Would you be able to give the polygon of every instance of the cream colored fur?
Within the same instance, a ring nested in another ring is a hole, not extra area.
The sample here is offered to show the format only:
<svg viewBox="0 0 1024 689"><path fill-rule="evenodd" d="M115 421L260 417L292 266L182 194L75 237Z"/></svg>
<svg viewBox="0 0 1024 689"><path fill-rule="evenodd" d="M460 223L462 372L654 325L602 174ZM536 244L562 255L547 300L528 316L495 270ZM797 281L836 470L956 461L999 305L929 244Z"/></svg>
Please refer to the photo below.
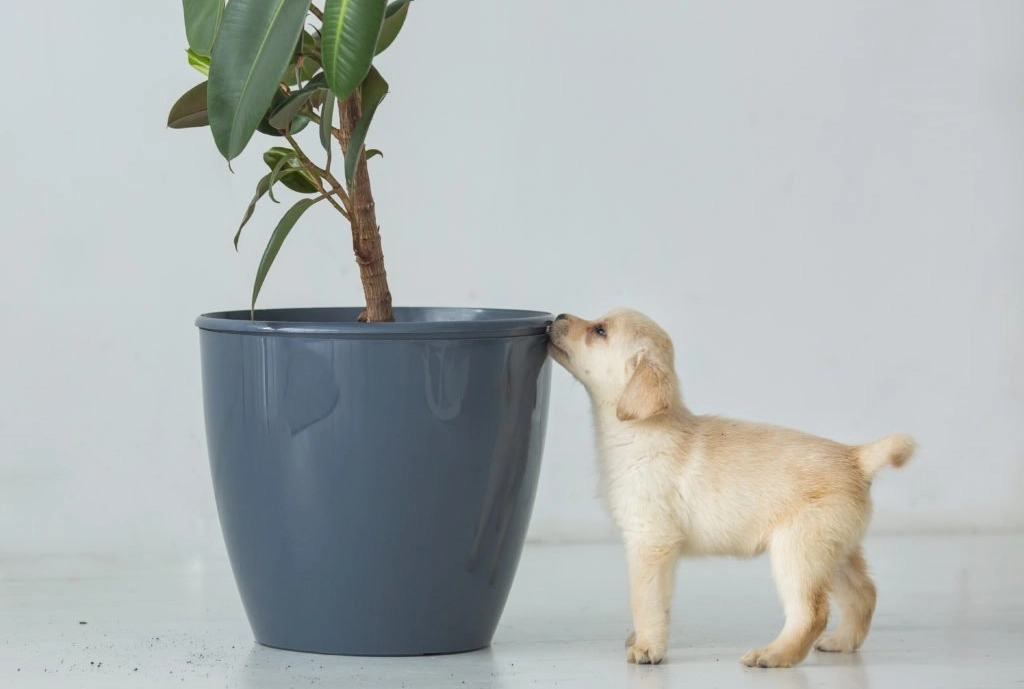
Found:
<svg viewBox="0 0 1024 689"><path fill-rule="evenodd" d="M876 596L860 547L871 513L869 489L873 476L886 465L902 466L914 452L914 440L899 433L866 445L850 446L786 428L692 414L683 402L674 367L674 348L668 335L644 314L620 308L593 322L562 314L551 327L549 353L585 386L592 400L601 470L601 495L623 536L628 563L634 632L627 641L627 660L636 663L659 663L665 658L676 563L680 556L722 555L752 557L769 550L773 574L785 613L785 625L775 640L763 648L751 650L741 660L747 666L786 667L803 661L815 641L821 651L852 652L862 644L870 627ZM842 616L836 631L824 636L832 593Z"/></svg>

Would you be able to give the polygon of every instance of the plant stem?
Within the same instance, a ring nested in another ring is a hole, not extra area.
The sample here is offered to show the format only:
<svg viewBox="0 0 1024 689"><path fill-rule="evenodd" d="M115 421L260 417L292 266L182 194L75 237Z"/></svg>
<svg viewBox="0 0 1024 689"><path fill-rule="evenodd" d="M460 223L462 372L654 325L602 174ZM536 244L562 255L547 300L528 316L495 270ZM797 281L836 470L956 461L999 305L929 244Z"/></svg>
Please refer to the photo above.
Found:
<svg viewBox="0 0 1024 689"><path fill-rule="evenodd" d="M319 196L314 199L318 201L325 199L330 201L332 196L337 194L340 190L336 188L328 190L323 190Z"/></svg>
<svg viewBox="0 0 1024 689"><path fill-rule="evenodd" d="M352 185L349 191L349 208L354 252L359 269L367 307L359 318L361 322L390 322L394 320L391 295L388 284L379 229L376 218L365 153L365 148L361 148ZM340 124L340 142L344 152L361 114L361 95L358 87L351 95L338 105Z"/></svg>
<svg viewBox="0 0 1024 689"><path fill-rule="evenodd" d="M314 183L322 194L345 218L351 222L350 209L351 203L342 185L334 178L332 174L316 166L305 154L291 135L286 133L285 137L293 147L303 165L311 170ZM333 188L328 192L321 181L321 177L327 178ZM332 196L336 194L342 199L343 207Z"/></svg>
<svg viewBox="0 0 1024 689"><path fill-rule="evenodd" d="M303 164L327 180L337 190L339 195L348 210L350 201L344 185L330 172L329 168L321 168L311 161L305 154L294 139L290 134L285 134L285 138L291 143Z"/></svg>

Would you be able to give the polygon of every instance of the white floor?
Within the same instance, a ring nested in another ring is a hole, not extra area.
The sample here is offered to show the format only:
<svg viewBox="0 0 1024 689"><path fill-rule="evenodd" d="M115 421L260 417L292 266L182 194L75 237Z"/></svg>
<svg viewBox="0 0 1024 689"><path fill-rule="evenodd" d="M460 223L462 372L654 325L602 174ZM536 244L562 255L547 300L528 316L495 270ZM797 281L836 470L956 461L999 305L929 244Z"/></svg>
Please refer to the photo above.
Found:
<svg viewBox="0 0 1024 689"><path fill-rule="evenodd" d="M935 536L870 538L866 549L880 592L873 632L859 654L842 656L813 653L802 666L789 670L751 670L738 664L743 651L771 640L782 621L765 561L706 560L682 563L667 665L638 668L625 664L623 642L629 628L622 549L613 545L528 547L492 649L470 654L403 659L346 658L275 651L254 645L225 560L176 566L103 559L84 561L0 559L0 687L267 687L563 687L750 687L911 688L1024 686L1024 536Z"/></svg>

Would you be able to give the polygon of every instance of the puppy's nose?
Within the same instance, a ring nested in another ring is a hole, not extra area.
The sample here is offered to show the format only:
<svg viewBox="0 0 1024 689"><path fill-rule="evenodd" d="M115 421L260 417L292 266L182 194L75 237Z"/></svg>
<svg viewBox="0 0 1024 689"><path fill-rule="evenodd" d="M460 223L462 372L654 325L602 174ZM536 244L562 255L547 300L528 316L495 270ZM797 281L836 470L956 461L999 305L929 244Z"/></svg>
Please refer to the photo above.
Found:
<svg viewBox="0 0 1024 689"><path fill-rule="evenodd" d="M564 313L556 315L556 321L568 319L568 315Z"/></svg>

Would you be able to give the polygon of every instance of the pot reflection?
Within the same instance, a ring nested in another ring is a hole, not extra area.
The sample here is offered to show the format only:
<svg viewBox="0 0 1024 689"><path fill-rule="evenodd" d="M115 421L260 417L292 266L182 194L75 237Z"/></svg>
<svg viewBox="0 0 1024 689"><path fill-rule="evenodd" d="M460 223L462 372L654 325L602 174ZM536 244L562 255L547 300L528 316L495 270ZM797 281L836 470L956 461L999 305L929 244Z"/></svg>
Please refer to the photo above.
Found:
<svg viewBox="0 0 1024 689"><path fill-rule="evenodd" d="M490 534L493 540L490 557L488 581L493 585L499 562L504 553L506 534L520 498L524 478L528 476L525 465L530 455L529 448L532 436L523 430L530 428L538 407L536 378L539 365L546 357L546 339L537 338L527 347L510 348L506 350L505 365L497 384L504 408L493 449L485 497L466 567L470 571L476 571Z"/></svg>

